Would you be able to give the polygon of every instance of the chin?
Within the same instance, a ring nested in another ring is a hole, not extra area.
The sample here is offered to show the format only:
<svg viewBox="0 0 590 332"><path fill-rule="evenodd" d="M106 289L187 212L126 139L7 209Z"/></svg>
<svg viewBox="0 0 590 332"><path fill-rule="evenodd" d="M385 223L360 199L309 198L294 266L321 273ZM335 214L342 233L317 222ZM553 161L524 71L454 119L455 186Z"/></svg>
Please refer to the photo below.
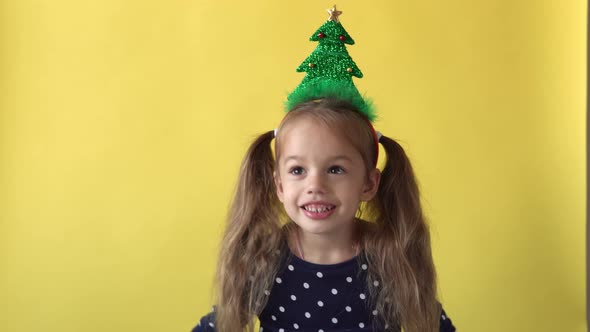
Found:
<svg viewBox="0 0 590 332"><path fill-rule="evenodd" d="M294 221L304 232L316 235L320 235L334 232L341 227L340 223L336 224L333 220L311 220L308 219L304 220Z"/></svg>

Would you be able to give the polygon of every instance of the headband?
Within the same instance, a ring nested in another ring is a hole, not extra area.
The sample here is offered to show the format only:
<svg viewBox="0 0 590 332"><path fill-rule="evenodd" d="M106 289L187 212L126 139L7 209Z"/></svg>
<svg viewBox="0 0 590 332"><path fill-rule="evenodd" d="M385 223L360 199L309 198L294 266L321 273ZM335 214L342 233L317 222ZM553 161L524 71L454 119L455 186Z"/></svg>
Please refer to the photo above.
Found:
<svg viewBox="0 0 590 332"><path fill-rule="evenodd" d="M324 98L332 98L348 101L372 122L376 116L371 100L365 98L361 95L352 81L352 77L362 78L363 74L347 52L346 44L353 45L354 41L339 21L339 16L343 13L334 7L327 10L329 14L328 20L315 31L309 39L318 43L317 48L297 67L297 72L305 72L306 75L301 82L289 95L286 102L287 112L297 105L301 103Z"/></svg>
<svg viewBox="0 0 590 332"><path fill-rule="evenodd" d="M372 132L375 142L375 150L376 154L375 167L378 159L379 149L379 141L382 135L374 129L372 123L377 116L371 100L362 96L352 81L352 77L362 78L363 74L347 52L346 44L353 45L355 42L338 20L343 11L338 11L335 6L327 10L329 14L328 20L315 31L309 39L318 43L317 48L301 63L296 72L305 72L306 75L301 82L289 95L285 104L287 112L294 108L298 104L320 99L329 98L347 101L355 107L365 118ZM278 132L275 128L274 132L275 138Z"/></svg>

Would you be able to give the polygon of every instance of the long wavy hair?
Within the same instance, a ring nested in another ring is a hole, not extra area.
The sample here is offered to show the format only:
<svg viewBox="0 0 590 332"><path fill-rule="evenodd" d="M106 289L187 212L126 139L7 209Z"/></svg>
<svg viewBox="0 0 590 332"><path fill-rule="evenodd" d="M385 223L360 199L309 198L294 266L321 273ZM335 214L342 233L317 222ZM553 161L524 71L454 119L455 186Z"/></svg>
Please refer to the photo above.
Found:
<svg viewBox="0 0 590 332"><path fill-rule="evenodd" d="M367 222L359 223L362 253L358 258L368 263L368 271L366 284L373 307L380 313L378 317L388 331L427 332L437 331L441 309L436 297L436 275L431 253L429 230L421 208L419 190L411 164L402 147L393 139L382 136L380 142L387 154L377 194L372 200L362 205L362 216ZM277 196L273 176L276 166L275 155L272 148L274 132L270 131L258 137L249 148L243 160L221 247L217 270L217 305L216 328L218 332L254 331L254 317L260 314L266 305L267 293L271 288L282 261L288 253L288 237L298 227L289 221ZM297 105L285 116L278 129L276 140L276 155L280 155L281 128L301 117L309 117L332 128L337 128L361 154L368 174L375 167L377 155L373 133L367 119L350 104L344 101L332 99L323 99ZM379 287L375 287L374 281L379 281Z"/></svg>

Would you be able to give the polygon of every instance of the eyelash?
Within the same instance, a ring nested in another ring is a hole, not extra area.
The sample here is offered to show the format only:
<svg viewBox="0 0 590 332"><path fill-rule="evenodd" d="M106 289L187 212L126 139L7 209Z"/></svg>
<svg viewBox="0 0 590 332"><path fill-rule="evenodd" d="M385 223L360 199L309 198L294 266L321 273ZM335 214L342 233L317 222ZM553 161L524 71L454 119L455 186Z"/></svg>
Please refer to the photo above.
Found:
<svg viewBox="0 0 590 332"><path fill-rule="evenodd" d="M331 174L343 174L346 172L344 168L340 166L332 166L328 168L328 173ZM303 171L304 171L302 167L296 166L291 168L290 168L288 173L294 175L301 175Z"/></svg>
<svg viewBox="0 0 590 332"><path fill-rule="evenodd" d="M343 167L339 166L333 166L329 168L328 172L331 174L341 174L345 173L345 171ZM331 172L334 170L336 170L336 172Z"/></svg>
<svg viewBox="0 0 590 332"><path fill-rule="evenodd" d="M289 174L296 175L300 175L303 170L303 168L301 167L296 166L289 169ZM299 171L299 173L297 174L294 172Z"/></svg>

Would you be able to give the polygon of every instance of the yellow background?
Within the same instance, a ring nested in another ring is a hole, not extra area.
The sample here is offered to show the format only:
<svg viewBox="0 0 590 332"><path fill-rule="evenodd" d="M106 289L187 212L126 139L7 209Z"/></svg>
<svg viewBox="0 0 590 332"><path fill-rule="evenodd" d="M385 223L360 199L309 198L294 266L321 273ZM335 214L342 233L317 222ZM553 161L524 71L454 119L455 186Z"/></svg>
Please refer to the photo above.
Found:
<svg viewBox="0 0 590 332"><path fill-rule="evenodd" d="M316 45L306 39L325 21L325 10L334 3L318 1L229 1L209 0L129 1L1 0L0 5L0 331L89 331L188 331L212 305L210 289L223 220L242 156L253 135L274 128L282 116L282 101L304 76L294 71ZM342 23L357 43L347 49L366 77L356 82L359 89L375 99L381 118L375 126L387 135L400 140L413 161L422 188L425 209L431 222L442 303L461 331L585 331L585 173L586 1L535 0L363 1L342 0L339 4Z"/></svg>

